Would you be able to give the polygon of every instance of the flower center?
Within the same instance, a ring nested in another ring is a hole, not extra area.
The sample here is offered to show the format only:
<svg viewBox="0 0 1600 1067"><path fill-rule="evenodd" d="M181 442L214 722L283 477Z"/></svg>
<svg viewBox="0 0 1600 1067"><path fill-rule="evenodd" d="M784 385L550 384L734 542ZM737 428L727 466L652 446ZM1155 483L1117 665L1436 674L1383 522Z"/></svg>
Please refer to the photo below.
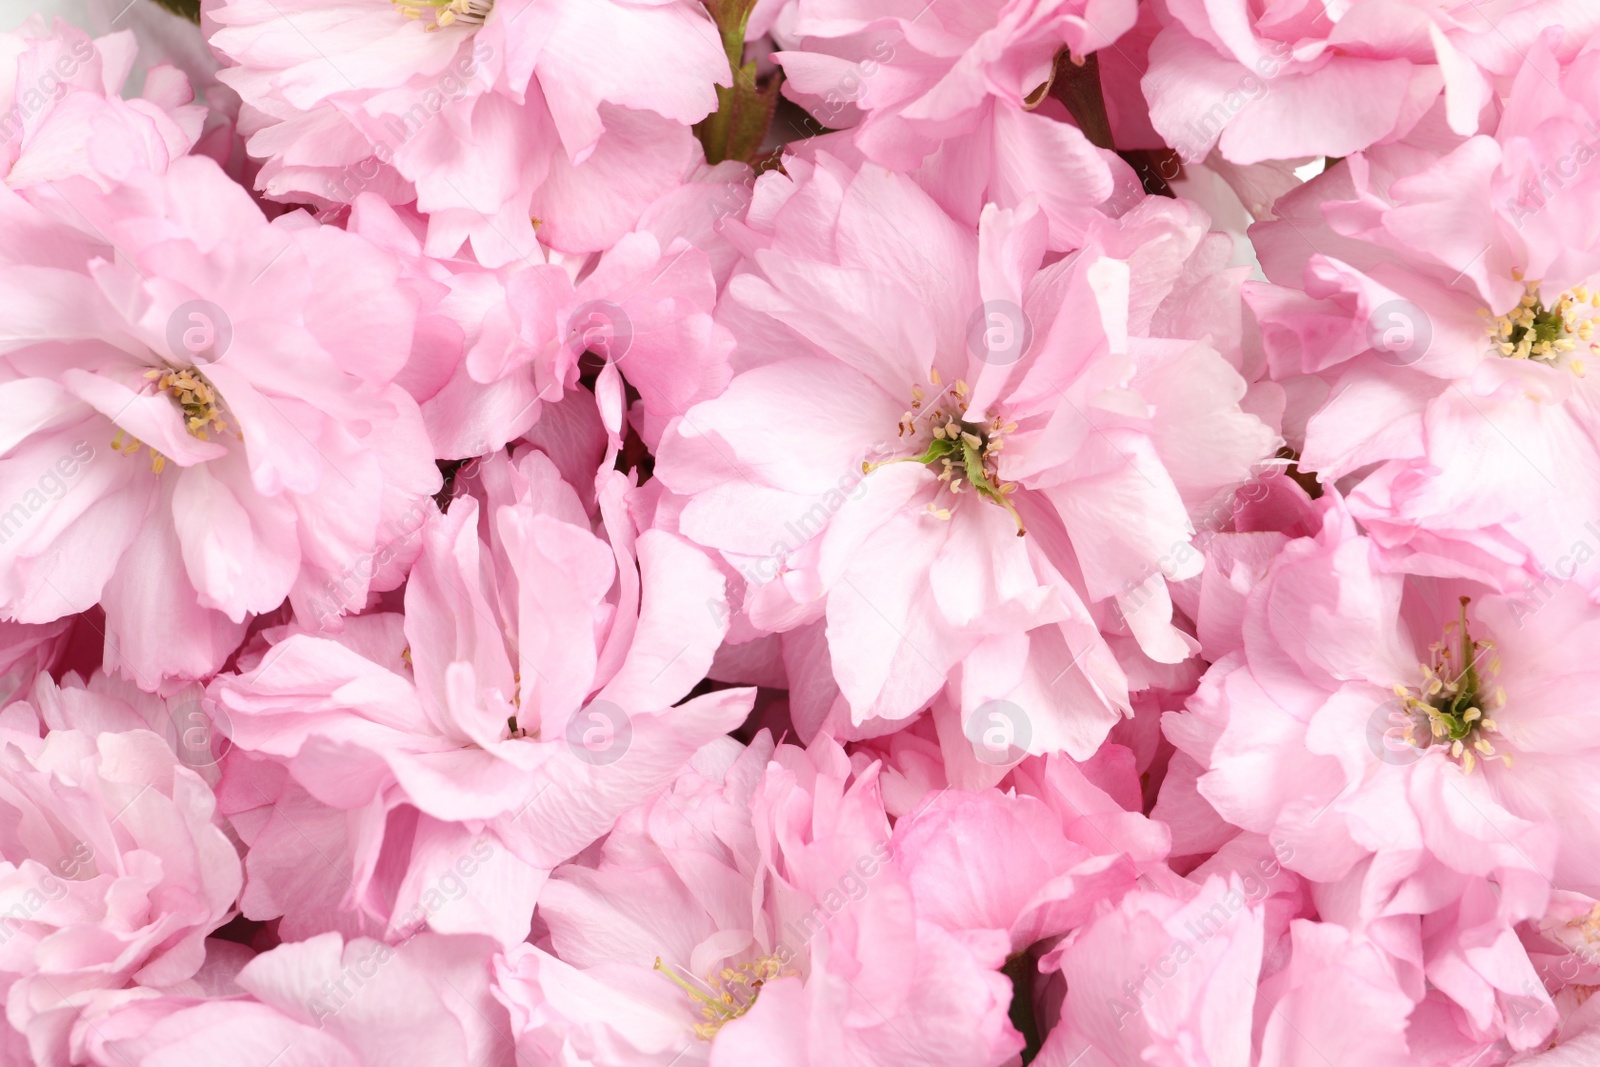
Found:
<svg viewBox="0 0 1600 1067"><path fill-rule="evenodd" d="M704 1040L710 1041L725 1023L745 1014L754 1004L764 983L782 975L797 975L792 969L785 971L780 956L773 954L723 970L704 983L692 975L686 978L664 965L658 956L653 967L681 988L699 1008L703 1022L693 1026L694 1033Z"/></svg>
<svg viewBox="0 0 1600 1067"><path fill-rule="evenodd" d="M1446 625L1445 639L1430 646L1431 662L1421 664L1422 684L1412 689L1396 684L1395 691L1404 703L1405 720L1400 727L1402 739L1418 748L1441 747L1470 775L1478 759L1503 761L1508 768L1512 764L1512 755L1497 753L1488 735L1498 733L1498 725L1487 715L1505 704L1504 690L1493 684L1500 665L1490 642L1471 639L1465 610L1471 598L1461 597L1460 620ZM1453 647L1450 639L1457 628L1460 632Z"/></svg>
<svg viewBox="0 0 1600 1067"><path fill-rule="evenodd" d="M492 11L494 0L391 0L407 19L421 19L432 20L426 28L431 31L457 23L465 25L481 25Z"/></svg>
<svg viewBox="0 0 1600 1067"><path fill-rule="evenodd" d="M966 383L958 380L947 390L936 394L938 400L924 404L929 395L921 386L913 386L911 406L899 422L898 437L918 438L923 421L931 434L922 453L878 462L862 462L863 474L890 463L913 462L928 466L953 496L970 491L1006 509L1015 521L1018 537L1026 534L1021 518L1009 498L1018 485L1000 480L997 470L997 454L1005 447L1003 437L1016 429L1016 423L1004 423L998 416L985 423L967 421L966 416L970 391ZM948 520L952 512L934 501L926 509L939 519ZM930 370L929 380L934 389L943 389L938 370Z"/></svg>
<svg viewBox="0 0 1600 1067"><path fill-rule="evenodd" d="M184 415L185 426L191 436L203 441L208 440L207 429L220 434L226 429L221 400L211 383L195 368L148 369L144 377L156 382L156 390L171 397ZM111 443L112 449L126 456L136 455L145 444L119 428ZM158 474L164 469L166 457L151 447L152 471Z"/></svg>
<svg viewBox="0 0 1600 1067"><path fill-rule="evenodd" d="M1494 318L1486 327L1486 332L1501 355L1510 358L1529 359L1552 366L1560 366L1564 357L1567 366L1581 378L1585 369L1581 358L1570 355L1582 341L1593 353L1594 311L1600 308L1600 291L1592 292L1585 286L1561 293L1553 305L1547 306L1541 298L1539 282L1529 282L1520 304L1507 314ZM1480 309L1480 314L1489 317L1488 309Z"/></svg>

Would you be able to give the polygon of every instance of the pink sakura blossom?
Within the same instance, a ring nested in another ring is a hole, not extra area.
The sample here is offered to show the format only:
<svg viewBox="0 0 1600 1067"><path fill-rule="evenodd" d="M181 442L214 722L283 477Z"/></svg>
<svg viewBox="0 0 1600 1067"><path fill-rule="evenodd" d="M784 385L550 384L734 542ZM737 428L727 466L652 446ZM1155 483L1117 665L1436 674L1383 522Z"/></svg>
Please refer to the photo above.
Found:
<svg viewBox="0 0 1600 1067"><path fill-rule="evenodd" d="M145 72L142 95L124 100L121 94L137 55L133 32L125 30L95 39L58 19L48 29L40 15L33 15L17 30L0 35L0 173L11 188L22 188L76 176L92 177L104 187L139 170L164 171L171 160L185 155L200 137L206 109L192 104L193 94L187 76L172 66L158 65Z"/></svg>
<svg viewBox="0 0 1600 1067"><path fill-rule="evenodd" d="M1593 175L1583 170L1599 113L1585 104L1600 83L1600 56L1587 51L1563 71L1542 43L1521 68L1497 128L1444 152L1398 144L1356 156L1277 203L1281 218L1251 231L1273 286L1254 287L1246 294L1260 319L1272 375L1286 386L1301 466L1328 482L1346 478L1350 509L1396 568L1479 580L1508 592L1574 580L1592 591L1600 587L1600 534L1590 521L1600 510L1600 407L1584 368L1590 357L1600 269L1600 234L1579 206L1595 195Z"/></svg>
<svg viewBox="0 0 1600 1067"><path fill-rule="evenodd" d="M1452 1000L1461 1031L1482 1042L1502 1037L1521 1050L1545 1036L1555 1014L1513 927L1545 915L1551 890L1594 885L1595 828L1582 794L1590 789L1592 661L1600 638L1588 600L1572 585L1541 604L1491 593L1465 583L1385 572L1373 542L1358 534L1337 497L1328 497L1316 537L1291 539L1262 572L1238 617L1238 647L1213 666L1186 714L1168 715L1168 735L1203 771L1192 788L1227 821L1294 849L1285 865L1329 888L1322 918L1383 933L1388 950L1407 964L1419 998L1422 976Z"/></svg>
<svg viewBox="0 0 1600 1067"><path fill-rule="evenodd" d="M554 418L572 424L581 405L600 418L582 416L584 440L603 429L592 466L599 466L608 439L619 447L630 425L644 443L654 447L666 423L691 404L721 392L729 377L730 334L712 319L719 275L726 277L734 254L717 235L720 221L741 211L748 198L744 167L731 163L705 169L646 209L637 229L622 236L607 252L590 255L549 254L549 262L487 269L468 258L443 259L424 254L426 221L409 208L394 209L370 191L353 200L348 227L393 254L402 265L405 286L416 294L420 313L411 358L397 379L419 403L437 456L447 459L469 458L497 450L527 434L554 401L574 397ZM584 355L603 360L592 395L577 386ZM625 389L631 387L639 396L630 407Z"/></svg>
<svg viewBox="0 0 1600 1067"><path fill-rule="evenodd" d="M663 436L656 476L676 496L670 521L689 538L715 550L745 581L744 612L757 632L783 632L792 674L832 675L839 694L816 701L825 728L847 737L882 733L919 711L946 688L950 714L963 724L985 703L1004 699L1024 709L1030 726L1018 749L1088 756L1128 706L1125 670L1187 658L1195 643L1174 624L1165 582L1198 572L1191 514L1230 490L1274 449L1273 429L1242 408L1247 387L1236 366L1201 337L1236 344L1238 272L1218 271L1228 252L1206 236L1206 220L1189 204L1152 200L1116 223L1107 219L1081 254L1043 266L1047 223L1035 209L987 209L977 236L947 216L911 181L871 166L850 170L826 156L760 179L741 240L748 249L718 314L738 340L732 381L721 397L691 407Z"/></svg>
<svg viewBox="0 0 1600 1067"><path fill-rule="evenodd" d="M405 613L381 612L352 619L339 640L292 628L268 635L272 647L241 660L242 673L219 675L208 691L225 713L233 748L221 788L226 810L250 847L242 908L249 919L282 918L285 937L338 930L397 936L425 925L442 932L484 932L511 946L527 936L534 902L549 870L603 836L617 817L667 782L699 747L742 722L752 704L750 690L723 690L677 704L702 677L725 630L724 580L704 554L671 533L633 528L620 473L600 479L597 523L545 454L525 449L514 465L501 456L478 467L478 495L458 495L444 516L434 512L421 531L422 550L405 590Z"/></svg>
<svg viewBox="0 0 1600 1067"><path fill-rule="evenodd" d="M1049 0L1043 3L997 0L946 6L912 1L883 6L854 0L796 0L784 26L797 45L773 55L785 74L784 94L804 106L823 128L851 130L850 139L867 160L914 175L945 210L968 226L976 226L986 203L1014 209L1032 194L1046 215L1052 248L1076 248L1101 206L1121 189L1125 201L1137 183L1115 154L1096 147L1067 119L1065 108L1046 96L1059 53L1068 52L1077 60L1107 46L1134 24L1137 5L1131 0Z"/></svg>
<svg viewBox="0 0 1600 1067"><path fill-rule="evenodd" d="M69 1064L65 1043L76 1019L185 983L203 967L206 935L231 917L242 879L234 846L214 821L215 799L203 779L181 763L160 735L126 723L97 735L60 727L39 738L40 722L28 704L13 703L0 716L0 934L0 979L6 986L6 1020L14 1033L6 1045L26 1047L33 1064Z"/></svg>
<svg viewBox="0 0 1600 1067"><path fill-rule="evenodd" d="M172 1067L227 1062L249 1067L312 1065L331 1067L427 1067L447 1063L491 1067L512 1067L505 1009L491 996L489 962L494 943L487 938L423 933L398 946L363 938L345 940L330 932L281 946L244 961L219 989L132 1001L72 1032L78 1055L70 1062L98 1067Z"/></svg>
<svg viewBox="0 0 1600 1067"><path fill-rule="evenodd" d="M201 678L216 670L240 641L250 617L275 610L289 597L303 618L316 619L323 586L336 581L350 596L321 615L361 606L368 591L394 587L404 576L402 557L369 566L384 529L438 488L439 476L414 402L393 381L411 344L415 307L392 285L399 271L390 257L357 237L291 215L274 224L209 159L185 156L160 177L147 172L104 194L80 179L32 192L42 211L10 194L2 209L16 229L0 280L0 297L13 309L0 374L8 408L30 413L10 426L0 464L5 499L20 502L8 512L0 610L17 621L43 623L102 604L108 663L153 691L165 677Z"/></svg>
<svg viewBox="0 0 1600 1067"><path fill-rule="evenodd" d="M1488 9L1472 3L1426 4L1410 0L1250 4L1242 0L1171 0L1166 5L1169 21L1150 47L1149 69L1143 80L1152 125L1185 160L1202 160L1214 149L1236 165L1313 156L1339 157L1398 140L1433 122L1464 138L1479 132L1486 111L1493 113L1497 94L1544 32L1551 29L1560 56L1570 60L1600 26L1600 12L1583 0L1506 0Z"/></svg>
<svg viewBox="0 0 1600 1067"><path fill-rule="evenodd" d="M577 5L546 0L464 0L446 5L422 0L206 0L211 46L231 64L218 74L245 101L240 123L252 154L267 161L257 184L272 199L323 206L345 204L366 188L394 204L414 203L428 219L427 252L451 257L469 240L474 258L490 267L536 255L536 239L570 252L606 249L632 227L646 205L687 177L702 154L688 127L716 108L714 84L729 85L730 73L715 29L699 3L607 0Z"/></svg>
<svg viewBox="0 0 1600 1067"><path fill-rule="evenodd" d="M623 819L594 859L558 868L539 900L549 941L515 947L497 966L498 983L526 1059L561 1064L739 1064L780 1054L786 1064L935 1062L1000 1066L1019 1052L1022 1042L1006 1018L1007 980L998 973L1010 940L1002 929L951 931L922 911L898 859L881 799L877 764L855 768L832 739L821 738L807 750L774 743L763 730L747 749L728 739L701 751L666 792Z"/></svg>
<svg viewBox="0 0 1600 1067"><path fill-rule="evenodd" d="M1373 943L1334 924L1271 919L1270 879L1279 877L1275 862L1267 881L1256 875L1210 876L1191 882L1169 876L1123 897L1045 957L1044 966L1065 976L1067 992L1061 1020L1035 1062L1056 1067L1076 1062L1088 1067L1142 1067L1146 1064L1230 1063L1258 1067L1309 1067L1313 1064L1371 1063L1399 1067L1412 1063L1404 1033L1410 1004L1385 953Z"/></svg>

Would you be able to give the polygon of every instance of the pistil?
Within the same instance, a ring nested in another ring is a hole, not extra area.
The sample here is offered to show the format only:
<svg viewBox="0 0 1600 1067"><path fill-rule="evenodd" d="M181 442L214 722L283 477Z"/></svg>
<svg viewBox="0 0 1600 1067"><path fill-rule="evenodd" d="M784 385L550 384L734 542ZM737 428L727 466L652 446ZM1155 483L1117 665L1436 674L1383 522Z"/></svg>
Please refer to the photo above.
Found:
<svg viewBox="0 0 1600 1067"><path fill-rule="evenodd" d="M1473 640L1468 629L1467 610L1471 598L1461 597L1459 620L1446 625L1446 639L1430 646L1431 662L1421 664L1422 681L1419 687L1394 686L1407 712L1403 739L1420 749L1441 747L1470 775L1479 760L1499 760L1509 767L1512 762L1511 754L1498 752L1488 736L1498 733L1498 724L1489 715L1504 705L1504 690L1492 684L1500 666L1491 642ZM1454 648L1450 642L1451 632L1459 630Z"/></svg>
<svg viewBox="0 0 1600 1067"><path fill-rule="evenodd" d="M1580 377L1586 372L1583 360L1574 354L1581 342L1590 352L1598 351L1594 342L1594 312L1600 308L1600 291L1591 292L1585 285L1560 294L1553 304L1547 306L1541 298L1539 282L1527 282L1524 296L1516 308L1506 314L1492 318L1485 329L1497 352L1504 357L1531 360L1553 366L1565 364ZM1485 308L1479 312L1486 318L1491 316Z"/></svg>
<svg viewBox="0 0 1600 1067"><path fill-rule="evenodd" d="M862 462L863 474L892 463L920 463L934 470L940 483L954 496L970 491L1006 509L1016 524L1018 537L1026 533L1022 520L1009 498L1018 485L1000 480L997 468L997 455L1004 447L1004 437L1017 427L997 417L985 422L971 422L966 419L970 391L965 381L957 381L940 395L937 406L924 407L928 394L919 386L913 387L911 406L899 421L898 437L916 437L923 419L931 429L928 443L920 454L876 462ZM928 512L943 520L950 519L950 509L935 502L928 505ZM935 389L943 386L936 369L928 376Z"/></svg>

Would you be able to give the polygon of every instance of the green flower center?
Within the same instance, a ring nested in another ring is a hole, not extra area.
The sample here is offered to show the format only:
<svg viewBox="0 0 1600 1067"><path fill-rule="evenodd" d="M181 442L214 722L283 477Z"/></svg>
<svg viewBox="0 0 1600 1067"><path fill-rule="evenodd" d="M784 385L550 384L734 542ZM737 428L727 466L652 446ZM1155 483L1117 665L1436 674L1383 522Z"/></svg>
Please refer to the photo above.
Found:
<svg viewBox="0 0 1600 1067"><path fill-rule="evenodd" d="M1498 726L1490 714L1505 705L1505 691L1493 683L1500 665L1491 642L1473 640L1469 630L1466 610L1471 598L1462 597L1459 620L1446 625L1445 639L1430 646L1431 661L1421 664L1422 683L1414 688L1396 685L1394 690L1404 703L1407 719L1404 739L1421 749L1443 747L1468 775L1478 760L1498 760L1510 767L1512 755L1497 752L1488 735L1498 734Z"/></svg>
<svg viewBox="0 0 1600 1067"><path fill-rule="evenodd" d="M1530 282L1519 305L1507 314L1492 318L1485 330L1501 355L1509 358L1528 359L1556 367L1564 361L1573 372L1581 377L1585 370L1583 360L1573 354L1581 342L1593 352L1594 313L1600 306L1600 293L1581 286L1561 294L1552 305L1546 306L1541 296L1539 282ZM1480 314L1489 318L1488 309L1481 309Z"/></svg>
<svg viewBox="0 0 1600 1067"><path fill-rule="evenodd" d="M1019 537L1026 533L1021 517L1008 497L1017 490L1017 484L1001 480L997 470L998 453L1004 448L1004 437L1017 427L996 417L985 423L966 420L970 390L964 381L957 381L946 391L936 394L937 402L928 402L928 393L920 386L913 387L912 404L899 422L898 437L917 439L925 429L930 433L922 453L878 462L862 462L863 473L869 473L886 464L908 462L923 464L935 472L944 489L956 496L969 491L1004 508L1013 517ZM942 520L950 519L950 508L935 501L926 507L929 513ZM930 371L929 380L935 389L943 388L937 370Z"/></svg>

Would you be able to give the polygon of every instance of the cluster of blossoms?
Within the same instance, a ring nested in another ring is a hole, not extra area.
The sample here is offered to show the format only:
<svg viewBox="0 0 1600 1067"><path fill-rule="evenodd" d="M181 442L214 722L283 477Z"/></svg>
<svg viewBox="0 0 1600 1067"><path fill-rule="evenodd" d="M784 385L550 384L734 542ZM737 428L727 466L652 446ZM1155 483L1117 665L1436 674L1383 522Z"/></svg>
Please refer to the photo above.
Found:
<svg viewBox="0 0 1600 1067"><path fill-rule="evenodd" d="M0 1064L51 1067L1014 1067L1591 1067L1599 1062L1600 784L1600 165L1600 4L1586 0L42 0L6 13L0 62Z"/></svg>

